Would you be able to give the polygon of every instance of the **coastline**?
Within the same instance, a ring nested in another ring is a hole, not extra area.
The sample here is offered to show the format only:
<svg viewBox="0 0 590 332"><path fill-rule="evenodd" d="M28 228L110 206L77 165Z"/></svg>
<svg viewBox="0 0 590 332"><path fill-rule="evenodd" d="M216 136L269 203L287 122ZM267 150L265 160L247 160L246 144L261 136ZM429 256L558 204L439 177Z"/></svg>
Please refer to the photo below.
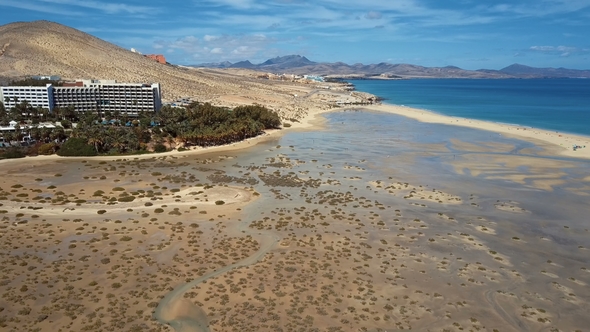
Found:
<svg viewBox="0 0 590 332"><path fill-rule="evenodd" d="M585 201L564 205L569 198L588 192L575 176L559 173L566 163L553 158L550 165L536 165L537 156L471 153L465 158L440 160L460 172L469 167L474 181L457 182L455 177L445 177L439 184L437 171L421 174L410 155L397 157L394 168L404 168L417 174L397 173L372 173L378 167L350 158L334 159L333 155L301 146L271 148L256 160L275 160L289 167L259 168L243 154L230 163L208 166L178 158L201 156L205 159L231 151L242 150L289 133L323 129L328 122L324 114L352 110L400 115L426 122L470 127L491 132L490 142L497 133L533 142L544 149L541 153L551 158L563 152L558 143L526 136L535 129L444 116L422 110L392 105L366 105L326 109L310 108L301 120L282 130L274 130L242 142L221 146L139 155L84 157L41 156L4 164L2 186L5 190L5 248L4 265L11 266L6 293L49 298L55 296L58 308L68 308L74 297L62 297L64 287L97 302L83 301L80 312L105 314L104 320L115 325L123 319L116 312L138 313L127 318L147 326L164 323L179 331L221 330L230 321L243 330L272 330L260 327L273 317L281 317L286 327L305 323L290 306L294 302L265 300L296 294L301 300L301 315L318 318L306 326L327 329L333 321L323 320L315 305L339 312L350 321L337 323L352 331L367 324L359 315L365 307L380 310L387 305L408 306L414 329L474 324L475 316L486 326L516 329L541 322L513 321L508 317L521 317L523 304L544 310L536 313L542 319L558 321L556 317L579 320L581 310L560 306L561 297L585 298L589 281L580 266L589 244L581 239ZM246 180L279 172L288 179L290 171L315 182L292 187L260 183L221 181L208 188L209 176L220 175ZM28 302L31 323L43 328L64 323L65 309L45 314L43 301ZM571 215L559 212L554 224L533 201L542 197L539 205L557 204ZM527 300L512 287L531 293L541 292L553 302ZM470 303L458 306L452 320L439 321L445 314L444 303ZM375 329L391 329L384 312L368 323ZM371 300L372 292L358 293L367 284L391 295ZM448 253L460 259L464 270L449 273L443 263L456 264ZM497 177L511 181L505 188L479 185ZM94 323L76 319L70 328L79 330ZM34 264L39 272L34 279L22 278ZM386 157L387 149L370 151L375 160ZM131 202L117 201L124 193L138 197ZM568 238L567 244L550 241L552 235ZM26 305L17 303L5 312L16 313ZM550 260L540 273L526 264L538 265ZM385 255L392 257L396 265L381 264ZM325 263L326 275L310 267ZM547 276L551 278L555 290L545 290ZM390 282L393 275L407 281L402 285ZM292 210L307 206L312 203L316 211ZM35 263L28 255L38 255L44 264ZM496 296L504 303L501 311L496 310ZM513 191L513 183L531 192ZM326 242L326 246L315 244L309 236ZM518 294L508 298L497 290L501 290ZM523 172L520 165L540 166ZM561 250L568 250L568 259L561 260ZM80 274L64 271L64 263ZM63 281L55 276L59 272L70 278ZM356 268L363 259L370 268ZM364 296L367 306L352 296ZM333 281L335 274L342 275L344 281ZM552 194L552 186L560 186L560 192ZM298 218L307 223L287 224ZM76 167L64 167L69 158ZM535 221L535 233L526 232ZM482 303L475 309L469 309L472 303ZM117 310L101 312L106 306ZM358 144L370 147L370 140ZM567 293L559 293L563 283ZM452 130L447 139L455 140ZM397 220L391 221L394 208Z"/></svg>
<svg viewBox="0 0 590 332"><path fill-rule="evenodd" d="M569 134L522 126L490 122L466 118L453 117L440 114L425 110L403 106L390 104L380 104L359 107L359 109L370 111L384 112L403 116L414 119L421 122L442 124L465 127L493 132L498 134L529 141L547 150L549 155L587 159L590 159L590 137L579 135ZM574 144L579 146L586 147L574 151L572 147Z"/></svg>
<svg viewBox="0 0 590 332"><path fill-rule="evenodd" d="M0 164L9 162L14 163L19 161L32 162L44 162L60 160L91 160L144 159L166 157L174 157L226 152L247 149L267 140L278 138L290 131L304 131L324 128L327 121L323 114L353 109L389 113L404 116L421 122L441 124L464 127L493 132L498 134L531 142L546 150L546 154L550 156L590 159L590 137L509 124L491 122L473 119L448 116L426 110L393 104L375 104L356 107L339 107L326 110L318 108L310 109L307 115L298 122L294 122L290 128L284 128L276 130L269 130L258 136L239 142L224 145L209 147L192 147L185 151L172 150L167 152L130 155L82 157L63 157L56 155L28 157L17 159L8 159L0 160ZM574 144L583 147L574 151L572 147Z"/></svg>
<svg viewBox="0 0 590 332"><path fill-rule="evenodd" d="M545 150L544 154L548 156L580 158L581 159L590 159L590 137L581 135L560 132L512 124L498 123L467 118L449 116L427 110L400 105L381 103L380 104L336 107L328 109L317 107L310 108L307 113L297 122L292 122L291 127L264 131L263 134L242 141L219 146L205 147L191 147L184 151L173 150L161 153L153 153L130 155L83 157L63 157L56 155L28 157L17 159L8 159L0 160L0 164L7 163L15 163L19 161L32 162L43 162L61 160L85 160L90 159L95 160L144 159L166 157L174 157L226 152L246 149L266 140L277 138L291 131L297 131L318 130L324 128L327 121L323 114L354 109L360 110L389 113L404 116L425 123L433 123L464 127L488 131L531 142ZM574 152L573 145L582 147Z"/></svg>
<svg viewBox="0 0 590 332"><path fill-rule="evenodd" d="M0 164L24 162L29 163L37 163L50 162L60 160L88 160L111 161L126 159L145 159L167 157L173 157L199 155L203 154L227 152L245 149L255 146L259 143L279 137L289 131L302 130L302 131L323 128L326 121L322 114L335 111L340 111L348 108L337 108L330 110L315 110L311 112L299 122L292 123L290 128L267 130L261 135L247 139L243 141L223 145L207 147L191 147L184 151L175 150L159 153L153 153L107 156L97 156L63 157L56 154L49 155L29 156L22 158L0 160Z"/></svg>

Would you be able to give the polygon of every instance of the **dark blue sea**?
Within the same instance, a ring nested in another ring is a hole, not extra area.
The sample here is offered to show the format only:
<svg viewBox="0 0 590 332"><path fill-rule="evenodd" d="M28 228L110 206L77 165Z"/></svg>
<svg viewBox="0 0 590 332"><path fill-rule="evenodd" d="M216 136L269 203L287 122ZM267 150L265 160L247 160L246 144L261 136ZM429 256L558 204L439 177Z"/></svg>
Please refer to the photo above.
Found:
<svg viewBox="0 0 590 332"><path fill-rule="evenodd" d="M423 109L445 115L518 125L549 130L590 136L590 79L531 79L527 80L507 79L498 80L488 79L415 79L411 80L357 80L349 81L355 85L357 90L374 94L385 99L384 103L400 105Z"/></svg>

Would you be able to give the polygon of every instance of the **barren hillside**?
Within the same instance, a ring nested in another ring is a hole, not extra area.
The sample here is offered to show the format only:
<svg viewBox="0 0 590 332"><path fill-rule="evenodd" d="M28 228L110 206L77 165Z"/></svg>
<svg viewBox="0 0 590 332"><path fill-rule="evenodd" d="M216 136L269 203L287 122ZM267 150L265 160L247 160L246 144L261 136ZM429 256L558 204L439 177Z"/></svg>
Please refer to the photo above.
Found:
<svg viewBox="0 0 590 332"><path fill-rule="evenodd" d="M11 78L33 75L58 75L65 79L115 79L121 82L161 82L164 100L175 100L181 97L190 97L200 101L206 101L219 105L233 106L240 104L260 103L275 109L285 117L294 116L311 107L327 107L327 102L318 98L306 98L294 104L293 95L305 95L314 87L290 82L278 82L256 78L261 73L245 70L199 69L160 64L145 57L122 48L75 29L47 21L11 23L0 27L0 76Z"/></svg>

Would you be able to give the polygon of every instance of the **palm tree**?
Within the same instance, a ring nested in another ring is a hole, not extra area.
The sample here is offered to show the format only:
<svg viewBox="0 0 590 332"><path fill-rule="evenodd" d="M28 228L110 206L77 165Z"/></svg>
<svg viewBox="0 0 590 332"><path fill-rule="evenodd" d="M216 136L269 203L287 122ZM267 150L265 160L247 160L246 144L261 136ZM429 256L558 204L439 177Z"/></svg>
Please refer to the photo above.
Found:
<svg viewBox="0 0 590 332"><path fill-rule="evenodd" d="M88 139L87 143L94 146L97 153L97 154L99 153L99 149L98 147L103 144L103 139L99 136L89 136Z"/></svg>
<svg viewBox="0 0 590 332"><path fill-rule="evenodd" d="M8 114L4 114L0 115L0 126L5 126L3 127L9 126L9 123L10 121L7 115Z"/></svg>
<svg viewBox="0 0 590 332"><path fill-rule="evenodd" d="M50 114L52 119L55 121L58 121L61 113L61 108L59 107L54 107Z"/></svg>
<svg viewBox="0 0 590 332"><path fill-rule="evenodd" d="M8 131L7 132L3 132L5 133L3 134L5 142L9 145L12 145L9 143L13 141L15 136L14 133L15 132Z"/></svg>
<svg viewBox="0 0 590 332"><path fill-rule="evenodd" d="M19 124L17 123L14 127L15 131L14 136L15 140L20 142L21 141L22 141L24 135L23 134L21 130L21 128Z"/></svg>
<svg viewBox="0 0 590 332"><path fill-rule="evenodd" d="M16 121L20 123L23 117L21 107L17 103L15 106L11 108L10 114L12 118L12 120Z"/></svg>
<svg viewBox="0 0 590 332"><path fill-rule="evenodd" d="M116 121L116 125L119 125L119 123L118 123L121 116L121 112L118 110L114 112L114 117L117 122Z"/></svg>
<svg viewBox="0 0 590 332"><path fill-rule="evenodd" d="M77 116L75 108L73 105L68 105L63 111L63 115L65 119L67 119L71 121L75 120L76 116Z"/></svg>
<svg viewBox="0 0 590 332"><path fill-rule="evenodd" d="M48 116L50 112L49 109L45 108L41 108L40 112L41 118L42 116L43 121L46 121Z"/></svg>
<svg viewBox="0 0 590 332"><path fill-rule="evenodd" d="M118 153L121 153L125 151L127 147L127 143L125 138L124 135L125 129L119 128L110 127L107 131L107 137L109 138L109 142L112 147L112 148L116 149Z"/></svg>
<svg viewBox="0 0 590 332"><path fill-rule="evenodd" d="M51 132L50 137L52 140L63 141L67 136L65 133L64 129L61 127L55 127Z"/></svg>
<svg viewBox="0 0 590 332"><path fill-rule="evenodd" d="M33 108L29 101L25 99L20 103L15 106L20 112L21 114L25 114L23 115L28 118L31 116L31 112Z"/></svg>
<svg viewBox="0 0 590 332"><path fill-rule="evenodd" d="M51 136L51 129L44 127L40 129L40 138L43 142L47 143L49 140Z"/></svg>
<svg viewBox="0 0 590 332"><path fill-rule="evenodd" d="M29 130L29 134L31 138L37 141L40 141L41 139L41 130L37 125L33 125Z"/></svg>

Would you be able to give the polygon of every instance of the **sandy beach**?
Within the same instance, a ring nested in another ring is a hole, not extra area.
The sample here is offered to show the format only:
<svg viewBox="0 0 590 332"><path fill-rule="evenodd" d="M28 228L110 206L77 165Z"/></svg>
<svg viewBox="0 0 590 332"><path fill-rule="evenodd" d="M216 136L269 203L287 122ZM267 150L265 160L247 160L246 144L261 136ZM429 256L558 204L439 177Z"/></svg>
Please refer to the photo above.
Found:
<svg viewBox="0 0 590 332"><path fill-rule="evenodd" d="M274 331L283 330L378 331L404 329L442 331L478 330L501 331L581 330L589 323L584 313L589 302L590 264L587 259L590 237L584 217L589 212L584 200L590 195L590 177L585 177L590 148L589 138L465 119L452 118L401 106L365 105L362 112L351 112L358 107L299 109L291 127L228 146L149 155L82 158L47 156L0 161L0 235L3 239L0 249L0 327L7 331L60 329L64 330L197 331ZM386 112L404 116L390 120L399 127L381 127ZM363 133L354 123L367 117L369 129L383 134ZM461 126L484 131L462 133ZM572 143L589 147L572 151ZM456 130L441 125L460 126Z"/></svg>
<svg viewBox="0 0 590 332"><path fill-rule="evenodd" d="M451 117L419 109L403 106L382 104L362 108L367 110L391 113L400 115L415 119L422 122L445 124L465 127L489 131L500 134L531 141L549 150L548 155L560 155L570 157L590 159L590 137L544 130L527 127L496 123L464 118ZM575 145L585 147L574 151L572 147Z"/></svg>

